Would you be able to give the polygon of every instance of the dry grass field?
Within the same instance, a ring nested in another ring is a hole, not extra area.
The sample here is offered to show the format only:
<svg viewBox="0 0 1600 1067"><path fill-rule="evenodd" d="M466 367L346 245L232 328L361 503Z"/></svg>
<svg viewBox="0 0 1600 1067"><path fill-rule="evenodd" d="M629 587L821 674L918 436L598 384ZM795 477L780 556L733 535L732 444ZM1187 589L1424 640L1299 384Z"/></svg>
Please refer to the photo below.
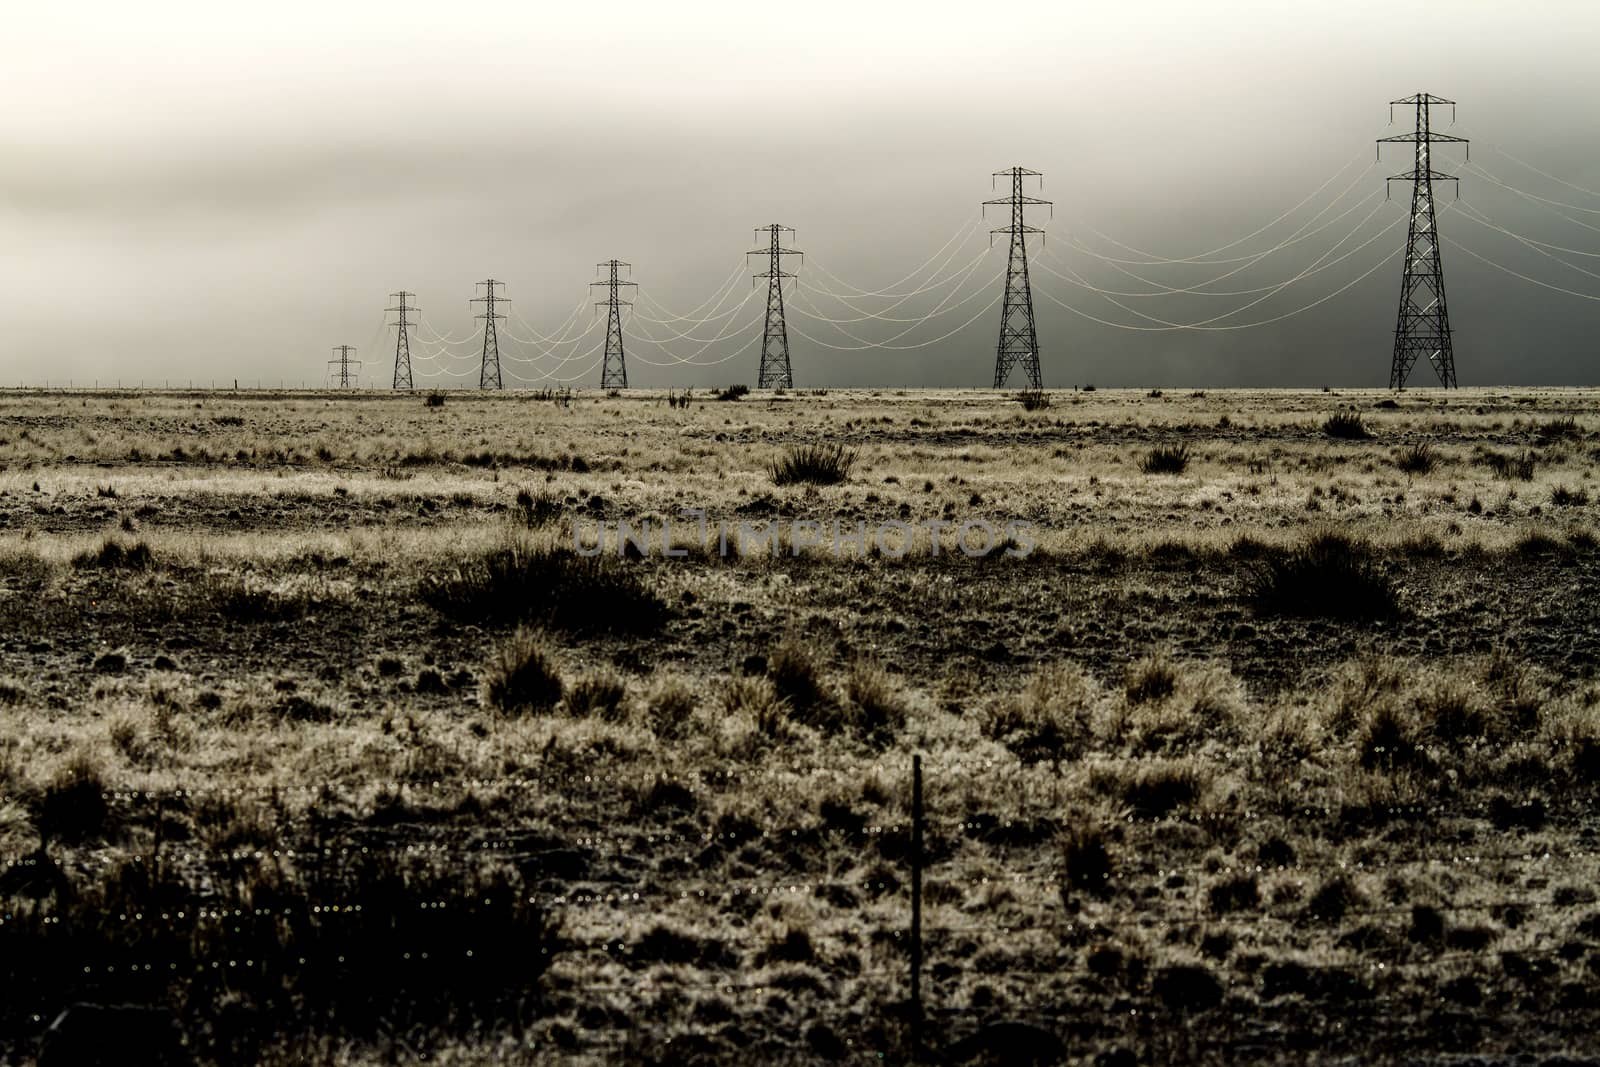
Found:
<svg viewBox="0 0 1600 1067"><path fill-rule="evenodd" d="M0 398L0 1061L88 1063L102 1045L162 1062L249 1063L1571 1062L1600 1055L1600 679L1600 392L1520 389L1409 392L1055 391L1034 405L991 392L880 391L604 396L322 394L5 392ZM925 777L922 1014L909 1004L913 755ZM997 531L984 554L962 552L954 538L976 519ZM738 525L775 532L776 551L736 552ZM615 551L620 523L652 525L644 550ZM573 549L605 527L602 556ZM865 546L830 536L865 522Z"/></svg>

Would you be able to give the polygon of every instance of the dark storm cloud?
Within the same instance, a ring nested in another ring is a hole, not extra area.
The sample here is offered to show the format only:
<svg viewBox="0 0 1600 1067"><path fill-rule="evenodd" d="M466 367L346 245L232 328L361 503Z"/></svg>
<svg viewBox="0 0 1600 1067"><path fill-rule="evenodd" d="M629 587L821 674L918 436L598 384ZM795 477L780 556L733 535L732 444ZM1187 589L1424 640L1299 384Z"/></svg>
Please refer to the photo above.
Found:
<svg viewBox="0 0 1600 1067"><path fill-rule="evenodd" d="M363 8L288 9L263 32L213 12L185 38L174 30L189 9L158 9L155 29L21 21L4 56L35 102L0 119L8 150L0 176L4 349L0 379L316 378L332 343L369 344L380 368L384 295L402 286L418 293L430 324L452 337L470 330L475 279L505 278L515 314L552 332L587 294L597 260L629 259L647 296L674 310L700 305L754 247L752 227L775 220L795 227L809 283L834 288L824 269L866 289L891 285L977 215L993 170L1016 162L1045 172L1050 253L1033 272L1048 385L1376 385L1386 380L1404 230L1222 323L1271 318L1324 297L1388 254L1389 264L1326 303L1278 322L1238 332L1151 332L1124 328L1201 320L1255 298L1120 298L1133 312L1048 274L1070 266L1100 288L1139 290L1142 284L1078 249L1118 253L1093 231L1174 256L1191 256L1250 233L1348 164L1337 184L1238 253L1279 241L1359 176L1341 211L1410 165L1400 145L1363 176L1373 138L1390 134L1386 101L1425 88L1462 101L1459 131L1481 139L1472 159L1507 181L1592 211L1600 202L1495 157L1493 143L1581 185L1600 189L1600 160L1587 107L1597 75L1578 52L1600 19L1591 4L1546 4L1570 31L1554 38L1495 4L1456 5L1447 23L1425 10L1371 21L1379 6L1154 3L1134 13L1029 7L1029 35L912 8L819 7L805 20L769 24L739 7L632 12L613 33L504 8L484 40L441 20L409 23L378 37ZM1444 253L1462 383L1593 381L1590 329L1600 304L1517 281L1447 245ZM910 351L837 352L799 335L850 346L848 335L806 318L792 297L796 375L802 385L981 385L991 376L998 307L949 339ZM1435 165L1462 174L1462 197L1505 227L1563 247L1600 252L1600 214L1527 202L1491 184L1443 149ZM1448 212L1444 233L1509 268L1583 293L1600 295L1600 260L1565 254L1579 271ZM1221 282L1222 288L1266 287L1305 268L1364 217L1366 210ZM639 342L632 379L641 385L702 384L753 379L756 353L709 367L655 367L672 356ZM987 303L987 295L896 340L906 345L944 333ZM1232 268L1129 267L1178 288ZM1404 216L1406 188L1399 186L1362 235ZM867 340L888 340L906 327L872 320L844 327ZM1002 241L973 275L974 284L1004 269ZM707 346L701 360L718 359L750 340L745 334ZM905 317L930 307L938 292L887 312ZM1420 56L1405 40L1425 28L1436 46ZM859 313L814 295L837 318Z"/></svg>

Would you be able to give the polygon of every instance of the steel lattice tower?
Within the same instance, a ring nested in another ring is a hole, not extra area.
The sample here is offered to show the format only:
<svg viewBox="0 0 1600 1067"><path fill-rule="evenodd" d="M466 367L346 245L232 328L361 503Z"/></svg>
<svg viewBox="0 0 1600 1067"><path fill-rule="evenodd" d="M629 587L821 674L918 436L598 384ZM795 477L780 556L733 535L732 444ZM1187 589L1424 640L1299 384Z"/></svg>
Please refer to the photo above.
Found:
<svg viewBox="0 0 1600 1067"><path fill-rule="evenodd" d="M628 388L621 320L621 307L632 306L631 301L619 300L618 291L620 286L637 285L633 281L620 280L619 269L631 270L631 264L612 259L596 265L600 271L609 271L609 278L590 284L608 286L608 300L594 304L596 308L607 307L607 325L601 382L601 388Z"/></svg>
<svg viewBox="0 0 1600 1067"><path fill-rule="evenodd" d="M1036 328L1027 261L1027 236L1045 231L1025 224L1025 209L1029 206L1049 206L1051 202L1024 195L1024 180L1029 177L1042 178L1041 173L1017 166L995 172L992 179L1008 175L1012 188L1009 196L984 202L984 211L989 206L1007 206L1010 210L1009 225L991 230L991 246L995 234L1009 234L1009 257L1001 325L997 349L994 383L996 389L1003 388L1013 367L1021 365L1033 390L1042 389L1042 384Z"/></svg>
<svg viewBox="0 0 1600 1067"><path fill-rule="evenodd" d="M390 294L399 300L397 306L385 310L397 313L397 320L393 324L397 329L393 383L392 388L396 390L410 390L414 388L409 345L408 328L413 325L408 318L408 313L421 310L415 305L407 305L407 298L416 295L405 291Z"/></svg>
<svg viewBox="0 0 1600 1067"><path fill-rule="evenodd" d="M1391 123L1395 105L1408 104L1415 107L1415 132L1377 140L1380 159L1382 142L1415 142L1414 169L1387 179L1413 182L1402 282L1389 388L1402 390L1412 368L1420 357L1427 356L1444 388L1457 386L1451 332L1448 319L1433 187L1434 180L1459 182L1457 177L1431 169L1431 143L1466 143L1468 139L1431 132L1431 106L1450 104L1453 122L1455 103L1423 92L1390 103Z"/></svg>
<svg viewBox="0 0 1600 1067"><path fill-rule="evenodd" d="M800 251L782 246L782 233L795 233L792 228L775 224L755 229L757 234L768 233L769 247L753 250L746 255L768 255L768 270L754 275L754 279L769 279L768 294L757 387L765 389L793 388L792 370L784 312L782 285L783 279L795 277L782 269L782 256L787 255L804 255Z"/></svg>
<svg viewBox="0 0 1600 1067"><path fill-rule="evenodd" d="M351 388L351 366L353 362L357 366L359 375L359 361L353 361L350 354L357 350L352 346L346 345L334 346L332 350L337 354L335 358L328 361L331 368L337 366L338 388L345 389Z"/></svg>
<svg viewBox="0 0 1600 1067"><path fill-rule="evenodd" d="M504 287L504 283L491 278L477 284L486 288L486 297L474 298L472 302L485 302L486 312L475 317L485 320L480 377L480 389L503 389L497 338L496 321L505 317L494 312L496 303L510 302L496 293L496 287Z"/></svg>

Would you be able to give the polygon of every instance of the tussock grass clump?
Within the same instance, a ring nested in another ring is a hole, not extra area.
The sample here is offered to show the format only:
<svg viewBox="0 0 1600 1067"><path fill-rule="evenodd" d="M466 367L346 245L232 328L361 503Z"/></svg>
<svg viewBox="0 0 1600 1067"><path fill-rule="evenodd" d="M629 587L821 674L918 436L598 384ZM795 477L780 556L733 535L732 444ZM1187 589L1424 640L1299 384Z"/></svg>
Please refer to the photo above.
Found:
<svg viewBox="0 0 1600 1067"><path fill-rule="evenodd" d="M304 591L280 592L250 584L240 578L229 575L210 574L193 586L193 605L203 613L212 613L241 623L260 623L290 621L304 617L312 607L311 595Z"/></svg>
<svg viewBox="0 0 1600 1067"><path fill-rule="evenodd" d="M1420 726L1413 713L1391 701L1384 701L1372 708L1358 736L1359 764L1366 769L1392 771L1408 768L1427 768L1431 762L1423 746Z"/></svg>
<svg viewBox="0 0 1600 1067"><path fill-rule="evenodd" d="M1114 867L1107 836L1097 820L1081 816L1070 820L1061 837L1062 870L1063 874L1062 894L1065 898L1073 890L1103 897L1110 892Z"/></svg>
<svg viewBox="0 0 1600 1067"><path fill-rule="evenodd" d="M155 565L155 557L148 544L142 541L126 544L116 538L107 538L98 549L88 550L74 557L73 566L82 569L127 570L149 570Z"/></svg>
<svg viewBox="0 0 1600 1067"><path fill-rule="evenodd" d="M106 786L100 767L86 754L80 752L65 764L45 788L39 799L35 820L40 840L79 843L105 836L111 830L111 812L106 799Z"/></svg>
<svg viewBox="0 0 1600 1067"><path fill-rule="evenodd" d="M1535 431L1535 435L1541 443L1548 444L1564 440L1582 440L1584 432L1574 417L1568 416L1547 421L1539 425Z"/></svg>
<svg viewBox="0 0 1600 1067"><path fill-rule="evenodd" d="M768 472L775 485L807 484L824 485L838 484L846 480L856 460L856 452L840 444L829 445L819 443L792 446L770 464Z"/></svg>
<svg viewBox="0 0 1600 1067"><path fill-rule="evenodd" d="M767 737L780 738L787 736L791 710L789 702L780 695L772 680L765 676L733 676L723 691L722 699L724 714L730 718L744 716L749 718L759 733Z"/></svg>
<svg viewBox="0 0 1600 1067"><path fill-rule="evenodd" d="M1141 704L1164 699L1176 691L1178 680L1178 671L1174 664L1164 656L1151 656L1140 661L1128 669L1124 689L1129 704Z"/></svg>
<svg viewBox="0 0 1600 1067"><path fill-rule="evenodd" d="M625 713L626 688L622 679L609 671L586 675L573 686L567 696L566 705L568 711L573 715L587 717L593 716L609 721L619 720Z"/></svg>
<svg viewBox="0 0 1600 1067"><path fill-rule="evenodd" d="M1563 486L1556 486L1551 491L1550 502L1553 507L1578 507L1587 506L1590 502L1590 495L1584 487L1570 488Z"/></svg>
<svg viewBox="0 0 1600 1067"><path fill-rule="evenodd" d="M1018 401L1026 411L1044 410L1050 406L1050 397L1041 389L1024 389L1019 392L1017 396Z"/></svg>
<svg viewBox="0 0 1600 1067"><path fill-rule="evenodd" d="M776 694L788 707L795 721L809 725L821 726L832 723L837 714L837 708L823 681L820 667L812 650L797 640L789 639L781 643L767 659L766 675Z"/></svg>
<svg viewBox="0 0 1600 1067"><path fill-rule="evenodd" d="M894 685L888 672L874 659L859 659L853 665L845 680L843 710L846 724L855 732L869 739L884 739L892 736L905 726L907 711L903 698Z"/></svg>
<svg viewBox="0 0 1600 1067"><path fill-rule="evenodd" d="M1098 691L1092 679L1079 669L1063 663L1043 669L1031 678L1021 692L988 708L981 722L982 733L1004 745L1024 763L1057 762L1081 756L1092 738L1093 714Z"/></svg>
<svg viewBox="0 0 1600 1067"><path fill-rule="evenodd" d="M1266 615L1331 618L1346 621L1391 618L1401 613L1400 598L1395 584L1372 559L1370 547L1343 534L1333 532L1314 535L1300 547L1269 555L1250 578L1248 593L1257 611Z"/></svg>
<svg viewBox="0 0 1600 1067"><path fill-rule="evenodd" d="M566 547L532 547L519 541L481 554L445 574L425 580L422 587L423 600L442 614L461 621L505 625L523 622L574 632L648 633L657 629L667 616L666 604L623 561L613 558L583 557Z"/></svg>
<svg viewBox="0 0 1600 1067"><path fill-rule="evenodd" d="M534 492L524 488L518 491L514 506L514 513L518 522L523 526L530 529L542 528L558 521L564 513L564 503L559 495L549 490Z"/></svg>
<svg viewBox="0 0 1600 1067"><path fill-rule="evenodd" d="M1139 462L1139 469L1145 474L1182 474L1188 466L1191 456L1188 446L1182 443L1172 446L1158 446L1146 454Z"/></svg>
<svg viewBox="0 0 1600 1067"><path fill-rule="evenodd" d="M679 678L667 678L656 683L645 702L645 716L651 728L659 739L676 739L683 736L697 706L696 694L685 681Z"/></svg>
<svg viewBox="0 0 1600 1067"><path fill-rule="evenodd" d="M1413 475L1425 475L1430 473L1437 467L1437 459L1430 445L1426 443L1420 443L1408 447L1400 451L1395 458L1396 467L1402 472Z"/></svg>
<svg viewBox="0 0 1600 1067"><path fill-rule="evenodd" d="M1097 792L1116 798L1138 819L1155 819L1165 817L1177 809L1195 804L1205 792L1210 782L1209 773L1203 765L1189 758L1177 759L1141 759L1128 764L1097 767L1090 774L1090 787Z"/></svg>
<svg viewBox="0 0 1600 1067"><path fill-rule="evenodd" d="M1257 874L1240 872L1224 878L1210 886L1207 892L1207 900L1210 910L1217 914L1254 910L1259 906L1261 900Z"/></svg>
<svg viewBox="0 0 1600 1067"><path fill-rule="evenodd" d="M1338 412L1326 418L1322 425L1322 431L1327 436L1338 439L1355 440L1372 438L1373 434L1365 425L1359 413L1355 412Z"/></svg>
<svg viewBox="0 0 1600 1067"><path fill-rule="evenodd" d="M507 713L535 713L547 711L554 707L563 695L564 687L558 666L538 632L520 626L511 637L499 646L485 669L484 698L487 705Z"/></svg>
<svg viewBox="0 0 1600 1067"><path fill-rule="evenodd" d="M1352 879L1342 871L1323 880L1307 902L1305 913L1308 918L1330 924L1337 924L1342 921L1348 911L1365 903L1365 899Z"/></svg>
<svg viewBox="0 0 1600 1067"><path fill-rule="evenodd" d="M745 384L734 384L713 392L714 399L728 401L736 401L750 393L750 387Z"/></svg>
<svg viewBox="0 0 1600 1067"><path fill-rule="evenodd" d="M1509 480L1531 481L1535 473L1538 457L1531 451L1525 451L1518 455L1486 451L1480 456L1480 461L1491 469L1497 477Z"/></svg>
<svg viewBox="0 0 1600 1067"><path fill-rule="evenodd" d="M430 408L442 408L446 402L446 397L444 393L439 390L435 389L425 395L424 400L425 407Z"/></svg>

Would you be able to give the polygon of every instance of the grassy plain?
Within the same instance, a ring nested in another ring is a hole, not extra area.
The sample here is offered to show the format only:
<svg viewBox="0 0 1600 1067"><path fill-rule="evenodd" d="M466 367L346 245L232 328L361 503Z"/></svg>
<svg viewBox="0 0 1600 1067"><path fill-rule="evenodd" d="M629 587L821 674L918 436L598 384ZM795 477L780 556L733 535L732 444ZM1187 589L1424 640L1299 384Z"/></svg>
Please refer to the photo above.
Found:
<svg viewBox="0 0 1600 1067"><path fill-rule="evenodd" d="M981 1059L985 1043L1072 1062L1540 1059L1600 1054L1600 912L1594 803L1600 783L1599 393L1518 389L1406 392L1056 391L1036 410L993 392L895 391L668 396L395 395L6 392L0 411L0 1058L27 1062L58 1012L72 1003L147 1005L110 1029L176 1019L189 1055L207 1062L861 1062ZM572 529L667 519L690 541L689 507L731 526L776 522L787 534L777 558L692 547L685 557L575 558ZM904 554L791 547L795 520L919 524L950 521L937 554L925 529ZM927 814L922 1025L908 1006L911 756L923 756ZM949 538L973 519L1027 521L1033 552L968 558ZM818 444L854 458L838 484L774 484L773 467Z"/></svg>

